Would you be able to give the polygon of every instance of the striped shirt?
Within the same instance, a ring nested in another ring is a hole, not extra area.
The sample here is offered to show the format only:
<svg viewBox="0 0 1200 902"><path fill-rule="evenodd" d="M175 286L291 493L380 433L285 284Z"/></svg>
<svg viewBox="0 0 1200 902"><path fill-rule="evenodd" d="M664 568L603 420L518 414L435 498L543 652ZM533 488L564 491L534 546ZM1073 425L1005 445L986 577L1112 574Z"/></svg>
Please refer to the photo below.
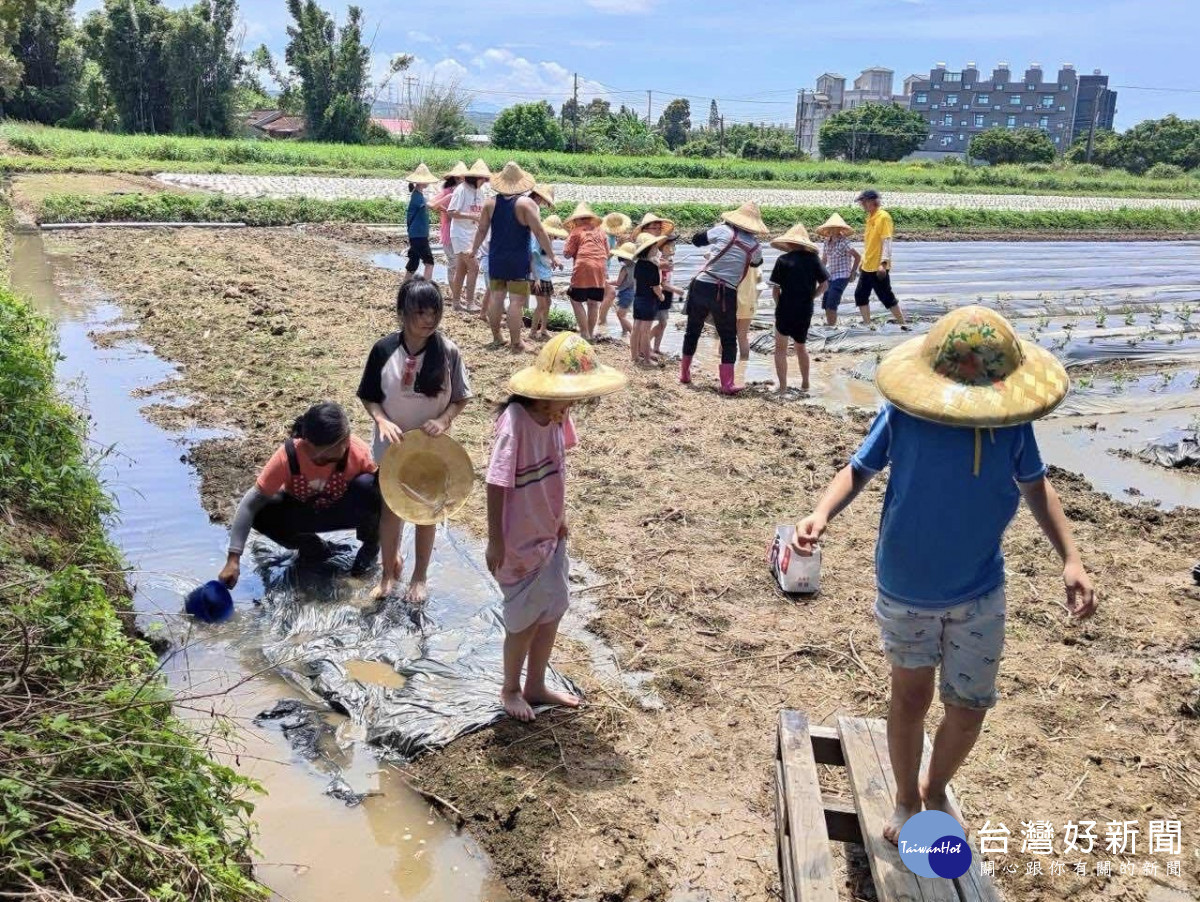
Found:
<svg viewBox="0 0 1200 902"><path fill-rule="evenodd" d="M844 236L835 236L825 240L823 247L823 253L830 280L836 279L849 278L852 268L851 248L848 238Z"/></svg>

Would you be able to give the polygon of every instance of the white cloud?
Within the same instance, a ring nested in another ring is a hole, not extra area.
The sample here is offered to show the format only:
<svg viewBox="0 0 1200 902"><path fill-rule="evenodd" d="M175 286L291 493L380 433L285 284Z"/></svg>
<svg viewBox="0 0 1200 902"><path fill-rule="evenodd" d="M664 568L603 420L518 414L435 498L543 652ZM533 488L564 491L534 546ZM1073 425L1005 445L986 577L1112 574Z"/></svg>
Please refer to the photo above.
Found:
<svg viewBox="0 0 1200 902"><path fill-rule="evenodd" d="M434 44L439 43L437 39L421 31L410 30L405 34L409 41L416 43Z"/></svg>
<svg viewBox="0 0 1200 902"><path fill-rule="evenodd" d="M470 58L446 57L436 61L418 57L406 74L417 76L424 81L457 82L463 89L478 91L480 100L502 106L544 98L557 105L572 94L574 86L574 72L558 62L551 60L532 60L501 47L489 47ZM580 77L579 92L583 100L606 93L602 84Z"/></svg>
<svg viewBox="0 0 1200 902"><path fill-rule="evenodd" d="M616 15L632 15L647 14L652 11L654 4L653 0L585 0L587 6L604 13Z"/></svg>

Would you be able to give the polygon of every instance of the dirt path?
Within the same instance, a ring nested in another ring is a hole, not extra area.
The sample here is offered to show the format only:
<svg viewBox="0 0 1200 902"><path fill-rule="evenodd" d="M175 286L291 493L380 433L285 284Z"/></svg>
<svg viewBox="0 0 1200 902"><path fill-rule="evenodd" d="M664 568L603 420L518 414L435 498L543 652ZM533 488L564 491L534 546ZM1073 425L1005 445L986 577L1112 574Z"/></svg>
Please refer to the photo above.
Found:
<svg viewBox="0 0 1200 902"><path fill-rule="evenodd" d="M532 728L507 725L472 736L413 766L414 779L459 805L515 895L538 899L653 899L770 900L778 893L770 777L776 711L793 706L826 723L838 712L881 716L886 708L887 674L871 612L873 543L883 485L875 484L830 532L822 594L811 602L790 602L775 592L762 561L774 525L807 510L824 484L853 451L867 423L755 395L724 401L706 372L694 390L678 386L670 372L630 371L630 390L582 412L569 485L573 552L601 573L600 611L591 627L610 640L626 669L650 669L668 707L655 713L584 672L568 650L559 663L588 688L591 702L582 713L541 718ZM1085 627L1064 622L1058 565L1025 511L1008 535L1010 619L1000 705L956 784L972 827L1003 822L1013 835L1001 883L1010 900L1145 899L1155 881L1140 875L1142 862L1157 861L1157 882L1200 893L1194 854L1200 829L1200 721L1182 711L1197 698L1192 664L1200 647L1199 593L1189 585L1190 556L1200 544L1200 518L1190 509L1169 513L1118 504L1061 472L1055 478L1103 597L1102 613ZM80 260L87 274L124 303L157 353L182 365L184 391L199 401L184 416L241 430L246 439L201 444L193 450L209 512L223 519L296 413L313 400L330 396L359 413L353 396L367 348L393 325L394 276L346 257L330 237L293 230L245 230L236 234L187 231L57 235L50 248ZM1112 862L1112 879L1093 876L1061 876L1027 876L1021 821L1051 820L1060 839L1067 820L1098 821L1141 820L1137 857L1082 856ZM515 363L507 351L485 350L490 335L477 321L449 317L444 328L463 350L478 398L455 427L478 467L486 461L493 412ZM1143 854L1149 819L1183 820L1183 877L1167 876L1167 856ZM469 529L483 529L483 492L476 492L464 518ZM624 349L606 345L603 358L627 369ZM1139 876L1117 875L1120 861L1137 862Z"/></svg>

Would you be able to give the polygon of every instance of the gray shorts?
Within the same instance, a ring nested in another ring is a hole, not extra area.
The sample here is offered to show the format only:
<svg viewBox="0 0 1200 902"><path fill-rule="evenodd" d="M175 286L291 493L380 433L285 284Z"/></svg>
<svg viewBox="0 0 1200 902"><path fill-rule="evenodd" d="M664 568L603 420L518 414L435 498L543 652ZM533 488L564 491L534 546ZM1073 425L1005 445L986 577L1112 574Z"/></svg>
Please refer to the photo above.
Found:
<svg viewBox="0 0 1200 902"><path fill-rule="evenodd" d="M907 669L941 666L940 697L945 703L971 709L988 709L996 704L996 683L1004 642L1006 608L1004 585L981 597L949 608L921 608L879 595L875 608L876 619L881 629L883 650L892 665Z"/></svg>
<svg viewBox="0 0 1200 902"><path fill-rule="evenodd" d="M514 584L500 586L503 596L503 617L506 630L511 633L522 632L535 625L556 622L566 613L569 603L569 562L566 539L560 539L553 554L538 570Z"/></svg>

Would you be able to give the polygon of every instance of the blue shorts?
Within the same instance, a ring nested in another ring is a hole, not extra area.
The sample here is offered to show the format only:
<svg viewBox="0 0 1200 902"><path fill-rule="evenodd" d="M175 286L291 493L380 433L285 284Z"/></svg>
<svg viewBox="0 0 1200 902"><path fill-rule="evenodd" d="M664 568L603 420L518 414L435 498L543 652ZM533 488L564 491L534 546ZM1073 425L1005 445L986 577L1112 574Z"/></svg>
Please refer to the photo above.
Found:
<svg viewBox="0 0 1200 902"><path fill-rule="evenodd" d="M983 710L996 704L996 682L1004 643L1006 611L1005 590L1003 584L982 597L946 608L921 608L879 595L875 608L876 619L881 631L884 653L892 665L907 669L941 666L940 693L943 702L965 708Z"/></svg>
<svg viewBox="0 0 1200 902"><path fill-rule="evenodd" d="M635 297L633 304L634 321L654 321L657 316L657 298L652 296L648 298Z"/></svg>
<svg viewBox="0 0 1200 902"><path fill-rule="evenodd" d="M823 298L822 305L822 309L828 311L836 311L841 301L843 295L849 283L849 279L845 277L841 278L831 279Z"/></svg>
<svg viewBox="0 0 1200 902"><path fill-rule="evenodd" d="M633 288L620 290L617 296L617 306L622 309L629 309L634 303L634 298L635 292Z"/></svg>

